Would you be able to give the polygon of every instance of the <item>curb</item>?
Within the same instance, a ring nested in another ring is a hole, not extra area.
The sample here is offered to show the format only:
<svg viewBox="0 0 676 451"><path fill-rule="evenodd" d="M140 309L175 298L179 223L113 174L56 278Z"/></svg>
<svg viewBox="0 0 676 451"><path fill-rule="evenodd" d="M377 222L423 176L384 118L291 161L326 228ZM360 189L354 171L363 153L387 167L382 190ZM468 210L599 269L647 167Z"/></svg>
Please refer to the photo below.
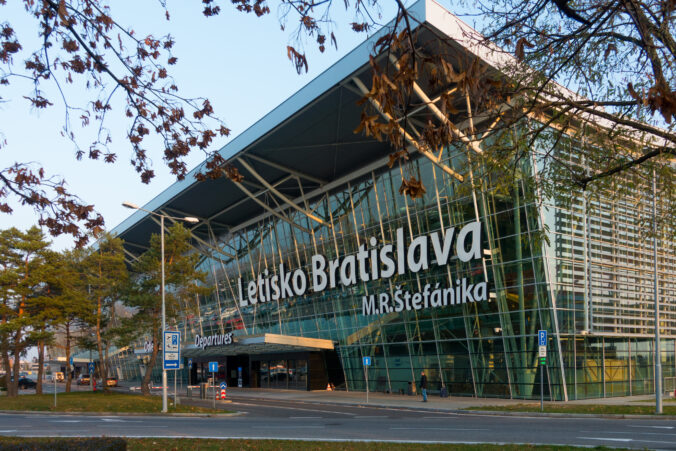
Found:
<svg viewBox="0 0 676 451"><path fill-rule="evenodd" d="M591 418L614 419L623 419L676 420L676 415L635 414L595 414L573 413L543 412L517 411L493 411L471 410L455 410L454 413L458 413L472 415L489 415L512 416L548 417L559 418L578 418L582 419Z"/></svg>
<svg viewBox="0 0 676 451"><path fill-rule="evenodd" d="M0 414L35 415L57 415L80 416L137 416L166 417L231 417L244 415L244 412L220 413L151 413L131 412L127 413L123 412L75 412L41 411L0 410Z"/></svg>
<svg viewBox="0 0 676 451"><path fill-rule="evenodd" d="M349 402L321 401L313 400L299 400L294 402L312 404L340 406L371 407L395 409L409 409L454 414L478 415L536 417L571 418L578 418L582 419L589 418L622 419L676 420L676 415L632 414L595 414L573 413L545 412L519 411L479 410L455 409L447 409L435 407L421 406L416 406L381 404L377 403ZM240 398L253 399L261 399L257 397L251 397L243 396ZM236 403L238 398L233 398Z"/></svg>

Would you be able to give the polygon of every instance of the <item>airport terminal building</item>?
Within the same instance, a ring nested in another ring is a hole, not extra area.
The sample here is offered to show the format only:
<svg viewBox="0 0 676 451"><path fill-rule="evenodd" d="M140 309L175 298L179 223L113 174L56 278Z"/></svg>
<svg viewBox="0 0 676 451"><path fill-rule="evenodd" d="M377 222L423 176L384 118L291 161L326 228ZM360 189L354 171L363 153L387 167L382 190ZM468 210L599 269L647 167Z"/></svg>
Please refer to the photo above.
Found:
<svg viewBox="0 0 676 451"><path fill-rule="evenodd" d="M391 145L356 132L363 106L356 104L370 84L368 57L374 42L366 41L223 148L220 153L245 177L239 182L226 178L197 182L192 175L168 188L144 208L168 215L198 217L201 222L191 227L194 246L213 291L207 296L183 300L185 308L176 327L182 332L184 369L178 373L185 382L207 379L207 362L218 361L218 378L233 386L315 390L366 390L365 357L371 357L367 380L371 391L407 393L425 370L432 394L445 388L453 396L540 398L540 373L544 372L545 396L557 400L647 394L654 390L654 243L636 225L652 218L652 205L637 204L633 199L596 199L593 206L581 194L565 204L529 191L528 185L516 182L511 193L495 192L488 183L472 191L442 167L469 174L474 170L465 147L446 146L439 165L412 149L410 167L427 191L416 200L401 194L402 166L388 166ZM658 245L658 283L661 308L662 362L665 389L673 390L676 379L676 247L672 233ZM410 9L425 25L417 34L419 46L430 51L440 44L459 59L469 51L461 45L464 24L432 0L421 0ZM123 239L130 259L142 252L160 226L150 215L138 210L113 231ZM119 352L111 363L123 379L140 379L147 353L141 346ZM548 330L547 366L539 365L537 331ZM432 115L423 108L411 116L425 123ZM526 160L520 170L537 173L538 166Z"/></svg>

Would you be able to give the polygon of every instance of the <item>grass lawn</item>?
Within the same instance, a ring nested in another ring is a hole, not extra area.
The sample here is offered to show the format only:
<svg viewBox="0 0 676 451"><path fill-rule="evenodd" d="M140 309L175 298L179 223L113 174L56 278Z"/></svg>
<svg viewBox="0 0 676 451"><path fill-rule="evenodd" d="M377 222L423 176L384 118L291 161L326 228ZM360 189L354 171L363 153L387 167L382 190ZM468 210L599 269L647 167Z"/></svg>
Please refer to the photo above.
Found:
<svg viewBox="0 0 676 451"><path fill-rule="evenodd" d="M655 414L655 406L623 405L597 405L575 404L565 404L545 404L544 408L544 412L555 413L605 414ZM502 411L533 412L540 412L540 403L525 403L521 404L500 406L483 406L471 407L465 410ZM663 406L663 413L669 415L676 415L676 406Z"/></svg>
<svg viewBox="0 0 676 451"><path fill-rule="evenodd" d="M182 439L129 439L128 444L128 450L133 451L156 451L197 449L201 451L232 450L249 450L266 451L289 450L296 451L300 449L304 450L339 451L347 450L362 451L380 451L384 449L391 451L408 451L412 449L428 451L436 450L489 451L518 451L523 450L554 451L577 450L582 448L561 446L506 445L491 445L479 444L475 445L435 444L407 444L368 442L317 442L268 440L224 440L202 439L198 440Z"/></svg>
<svg viewBox="0 0 676 451"><path fill-rule="evenodd" d="M136 413L160 413L162 405L161 397L111 392L107 393L101 392L81 392L61 393L57 394L57 407L54 408L54 394L30 395L22 395L14 398L0 397L0 410L52 411L65 412L105 412ZM169 413L224 413L224 411L186 405L173 406L170 399Z"/></svg>
<svg viewBox="0 0 676 451"><path fill-rule="evenodd" d="M478 444L474 445L436 444L407 444L368 442L335 442L280 440L242 440L190 439L127 439L127 447L129 451L143 451L192 450L199 449L200 451L233 450L280 451L288 450L295 451L301 449L305 450L340 451L352 450L357 451L379 451L385 449L389 451L408 451L412 449L427 451L438 450L449 451L453 450L466 451L497 451L501 450L512 451L528 450L541 451L555 451L578 450L583 448L564 446L503 445L486 445ZM16 444L36 441L45 443L56 439L32 439L9 437L0 437L0 445ZM597 451L609 449L604 447L596 447Z"/></svg>

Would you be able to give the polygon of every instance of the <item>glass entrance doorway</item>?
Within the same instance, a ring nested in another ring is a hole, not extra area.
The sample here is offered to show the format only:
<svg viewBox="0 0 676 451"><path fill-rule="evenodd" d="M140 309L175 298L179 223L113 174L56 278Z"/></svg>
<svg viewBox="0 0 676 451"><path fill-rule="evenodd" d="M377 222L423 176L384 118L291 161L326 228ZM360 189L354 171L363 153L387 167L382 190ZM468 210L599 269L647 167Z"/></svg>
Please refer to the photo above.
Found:
<svg viewBox="0 0 676 451"><path fill-rule="evenodd" d="M258 380L261 388L298 389L303 390L307 390L308 370L308 363L306 359L276 359L274 360L260 361Z"/></svg>

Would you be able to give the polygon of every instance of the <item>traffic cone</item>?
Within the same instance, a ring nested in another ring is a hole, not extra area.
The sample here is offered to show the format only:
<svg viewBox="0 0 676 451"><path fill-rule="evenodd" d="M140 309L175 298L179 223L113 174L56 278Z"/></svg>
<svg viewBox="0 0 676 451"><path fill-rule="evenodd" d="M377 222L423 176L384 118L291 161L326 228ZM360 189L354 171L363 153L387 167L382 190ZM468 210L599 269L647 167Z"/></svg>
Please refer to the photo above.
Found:
<svg viewBox="0 0 676 451"><path fill-rule="evenodd" d="M327 383L327 386L326 391L333 391L333 389L330 383Z"/></svg>

